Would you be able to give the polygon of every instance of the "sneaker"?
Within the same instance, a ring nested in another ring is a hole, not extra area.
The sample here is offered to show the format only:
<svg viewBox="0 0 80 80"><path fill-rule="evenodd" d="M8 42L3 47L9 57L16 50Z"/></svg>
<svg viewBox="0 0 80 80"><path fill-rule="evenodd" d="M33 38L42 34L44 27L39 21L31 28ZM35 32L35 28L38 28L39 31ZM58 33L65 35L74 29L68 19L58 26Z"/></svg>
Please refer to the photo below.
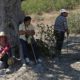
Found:
<svg viewBox="0 0 80 80"><path fill-rule="evenodd" d="M26 64L24 63L23 62L22 67L26 67Z"/></svg>
<svg viewBox="0 0 80 80"><path fill-rule="evenodd" d="M19 70L20 71L26 71L26 65L25 62Z"/></svg>
<svg viewBox="0 0 80 80"><path fill-rule="evenodd" d="M7 68L6 71L7 75L8 74L12 72L10 68Z"/></svg>
<svg viewBox="0 0 80 80"><path fill-rule="evenodd" d="M42 59L38 58L40 59L36 60L40 63L42 62Z"/></svg>
<svg viewBox="0 0 80 80"><path fill-rule="evenodd" d="M36 63L28 58L26 60L26 64L30 65L34 65Z"/></svg>
<svg viewBox="0 0 80 80"><path fill-rule="evenodd" d="M29 58L24 59L26 60L26 63L29 63L30 62Z"/></svg>

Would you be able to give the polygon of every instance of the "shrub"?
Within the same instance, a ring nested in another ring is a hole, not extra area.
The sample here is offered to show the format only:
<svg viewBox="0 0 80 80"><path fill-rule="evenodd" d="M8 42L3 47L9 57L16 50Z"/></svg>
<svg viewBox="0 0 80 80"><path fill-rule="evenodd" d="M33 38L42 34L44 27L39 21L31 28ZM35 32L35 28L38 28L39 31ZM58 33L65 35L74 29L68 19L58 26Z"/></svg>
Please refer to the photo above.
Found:
<svg viewBox="0 0 80 80"><path fill-rule="evenodd" d="M39 34L41 34L37 36L39 36L39 40L38 38L37 42L41 49L41 53L42 52L45 54L43 55L50 56L53 54L54 40L54 33L53 26L46 25L42 24L39 24L37 25L39 29ZM51 53L51 51L52 51L52 52Z"/></svg>
<svg viewBox="0 0 80 80"><path fill-rule="evenodd" d="M74 9L75 7L76 6L80 4L80 0L26 0L22 2L22 10L24 10L26 14L27 13L40 13L48 11L47 12L49 11L56 10L62 9L60 8Z"/></svg>
<svg viewBox="0 0 80 80"><path fill-rule="evenodd" d="M77 14L71 14L68 19L68 23L69 24L68 27L69 25L69 29L71 33L75 33L79 34L80 32L80 13L75 13Z"/></svg>
<svg viewBox="0 0 80 80"><path fill-rule="evenodd" d="M80 2L79 0L54 0L54 6L56 10L58 10L62 8L73 9L74 9L77 4L78 6L78 2L79 4Z"/></svg>
<svg viewBox="0 0 80 80"><path fill-rule="evenodd" d="M53 6L53 0L25 0L24 2L23 0L22 6L22 10L23 10L28 13L40 13L44 11L47 11L52 10Z"/></svg>

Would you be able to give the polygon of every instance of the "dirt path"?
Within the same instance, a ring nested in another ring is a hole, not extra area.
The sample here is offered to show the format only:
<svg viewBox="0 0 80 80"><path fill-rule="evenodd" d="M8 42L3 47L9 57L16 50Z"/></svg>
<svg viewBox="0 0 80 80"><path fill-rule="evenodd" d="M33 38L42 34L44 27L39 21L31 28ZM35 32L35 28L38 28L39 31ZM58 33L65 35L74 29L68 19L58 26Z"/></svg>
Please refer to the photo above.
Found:
<svg viewBox="0 0 80 80"><path fill-rule="evenodd" d="M49 59L44 59L42 64L33 65L29 67L28 65L27 68L24 72L24 70L20 71L19 70L11 74L5 76L7 77L3 78L0 77L0 80L80 80L80 35L72 35L74 36L70 36L68 40L68 54L67 51L67 41L65 38L64 45L62 52L62 55L60 59L56 58L52 59L47 60Z"/></svg>

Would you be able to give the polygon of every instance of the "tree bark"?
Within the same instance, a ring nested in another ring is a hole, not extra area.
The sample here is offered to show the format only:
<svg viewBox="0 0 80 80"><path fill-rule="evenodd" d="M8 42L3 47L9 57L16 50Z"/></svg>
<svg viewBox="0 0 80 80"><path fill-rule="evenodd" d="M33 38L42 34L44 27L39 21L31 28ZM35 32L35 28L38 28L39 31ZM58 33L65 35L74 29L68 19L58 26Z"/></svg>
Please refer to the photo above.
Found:
<svg viewBox="0 0 80 80"><path fill-rule="evenodd" d="M8 36L9 41L12 46L15 46L13 45L17 44L18 39L17 41L18 35L18 27L20 22L23 21L24 16L21 11L21 0L0 0L0 31L3 31L1 30L5 31Z"/></svg>
<svg viewBox="0 0 80 80"><path fill-rule="evenodd" d="M0 31L3 31L7 34L8 40L12 47L14 47L14 46L19 44L18 31L18 29L19 23L23 21L24 15L21 10L21 0L0 0Z"/></svg>

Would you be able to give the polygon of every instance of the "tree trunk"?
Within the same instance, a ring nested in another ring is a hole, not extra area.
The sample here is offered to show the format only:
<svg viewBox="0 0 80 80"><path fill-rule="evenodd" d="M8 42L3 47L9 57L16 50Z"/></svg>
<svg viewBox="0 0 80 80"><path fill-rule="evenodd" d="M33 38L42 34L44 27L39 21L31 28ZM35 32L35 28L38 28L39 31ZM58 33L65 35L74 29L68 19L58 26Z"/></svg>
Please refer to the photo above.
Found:
<svg viewBox="0 0 80 80"><path fill-rule="evenodd" d="M17 36L19 21L20 23L23 19L23 15L21 11L21 0L0 0L0 31L4 30L7 34L9 39L9 41L13 46L16 42L17 40Z"/></svg>
<svg viewBox="0 0 80 80"><path fill-rule="evenodd" d="M0 0L0 31L5 31L6 35L7 33L8 39L9 41L12 47L14 47L17 43L18 45L18 29L19 23L23 20L24 16L21 11L21 0Z"/></svg>

